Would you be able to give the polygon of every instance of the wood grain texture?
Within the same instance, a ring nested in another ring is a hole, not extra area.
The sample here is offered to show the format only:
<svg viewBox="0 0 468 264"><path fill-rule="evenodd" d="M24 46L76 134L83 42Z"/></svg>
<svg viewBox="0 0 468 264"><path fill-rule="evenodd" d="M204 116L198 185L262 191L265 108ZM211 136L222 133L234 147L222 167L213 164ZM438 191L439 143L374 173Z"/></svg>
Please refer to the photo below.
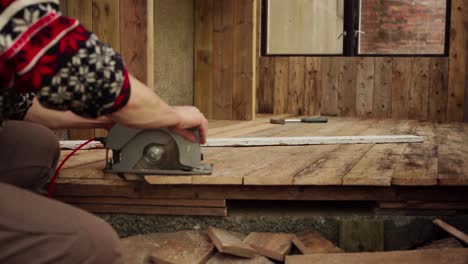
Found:
<svg viewBox="0 0 468 264"><path fill-rule="evenodd" d="M322 60L322 90L321 113L323 115L332 116L336 116L338 113L338 86L339 82L338 79L340 67L340 57L331 57L326 60Z"/></svg>
<svg viewBox="0 0 468 264"><path fill-rule="evenodd" d="M109 44L115 51L120 52L120 45L121 41L120 36L120 30L115 30L120 28L120 19L126 12L120 12L120 2L131 1L129 0L116 1L112 0L93 0L92 5L93 10L92 14L93 20L93 25L92 30L98 37L102 41ZM130 8L134 5L130 4L126 4L125 8ZM146 46L146 42L144 42L144 39L141 39L145 48ZM138 14L131 12L132 17ZM146 26L146 17L143 21ZM131 11L127 9L124 11L128 12ZM143 31L143 35L144 33L147 31Z"/></svg>
<svg viewBox="0 0 468 264"><path fill-rule="evenodd" d="M468 185L468 146L465 144L468 139L467 133L468 129L466 124L458 123L448 123L439 125L436 127L438 148L438 180L440 185Z"/></svg>
<svg viewBox="0 0 468 264"><path fill-rule="evenodd" d="M390 57L375 57L375 78L374 82L373 105L373 117L378 118L387 118L391 117L392 108L392 71L393 59Z"/></svg>
<svg viewBox="0 0 468 264"><path fill-rule="evenodd" d="M406 263L411 263L416 264L420 263L431 264L466 264L468 256L468 249L433 249L431 250L396 251L389 252L367 253L360 253L318 254L302 256L288 256L286 259L286 264L303 264L312 263L333 264L337 263L360 264L370 264L379 263L383 264Z"/></svg>
<svg viewBox="0 0 468 264"><path fill-rule="evenodd" d="M247 244L242 241L237 237L233 234L228 231L214 227L210 226L208 229L208 235L211 240L217 248L219 252L249 258L254 258L257 254L256 250Z"/></svg>
<svg viewBox="0 0 468 264"><path fill-rule="evenodd" d="M465 93L467 78L466 74L468 69L468 52L466 47L468 46L468 18L466 14L468 11L468 2L464 0L453 0L451 6L451 18L449 62L448 91L448 105L447 117L449 121L463 121L463 114L467 103L465 101Z"/></svg>
<svg viewBox="0 0 468 264"><path fill-rule="evenodd" d="M226 254L217 253L209 259L206 263L207 264L275 264L269 260L265 257L259 255L253 258L249 259L244 258L235 256L228 255Z"/></svg>
<svg viewBox="0 0 468 264"><path fill-rule="evenodd" d="M151 205L168 206L197 207L195 206L204 207L226 207L226 200L208 200L186 199L138 199L130 198L108 197L75 197L71 196L69 197L59 197L58 200L68 203L93 204L112 204L117 205L121 204L130 205Z"/></svg>
<svg viewBox="0 0 468 264"><path fill-rule="evenodd" d="M309 115L319 115L321 111L322 84L322 72L321 65L322 59L317 57L306 57L305 72L304 98L305 107L304 114Z"/></svg>
<svg viewBox="0 0 468 264"><path fill-rule="evenodd" d="M207 118L212 118L213 82L212 74L213 72L213 0L195 0L194 3L194 103Z"/></svg>
<svg viewBox="0 0 468 264"><path fill-rule="evenodd" d="M251 120L255 118L255 63L256 59L255 44L255 7L254 0L236 0L234 3L234 49L236 53L233 62L234 75L233 80L233 119L238 120Z"/></svg>
<svg viewBox="0 0 468 264"><path fill-rule="evenodd" d="M429 74L430 58L412 58L411 81L411 87L409 95L409 111L408 115L409 119L427 120L428 114L428 108L429 86Z"/></svg>
<svg viewBox="0 0 468 264"><path fill-rule="evenodd" d="M436 219L432 221L434 222L433 223L443 229L450 234L458 239L462 241L466 244L468 244L468 235L451 225L447 223L440 219Z"/></svg>
<svg viewBox="0 0 468 264"><path fill-rule="evenodd" d="M306 255L310 254L331 253L341 253L344 251L325 238L319 233L314 231L310 231L308 232L304 232L296 235L292 240L293 244L297 247L302 254Z"/></svg>
<svg viewBox="0 0 468 264"><path fill-rule="evenodd" d="M91 204L73 203L73 205L87 211L95 213L108 213L131 214L137 214L160 215L189 215L212 216L226 216L227 212L226 208L216 207L192 207L162 206L138 205L122 205L100 204Z"/></svg>
<svg viewBox="0 0 468 264"><path fill-rule="evenodd" d="M448 70L449 62L447 58L431 58L430 64L429 83L428 110L428 120L438 121L442 122L447 120L447 105L448 77L449 73Z"/></svg>
<svg viewBox="0 0 468 264"><path fill-rule="evenodd" d="M274 91L274 99L273 114L282 114L287 113L287 97L289 89L289 59L285 57L276 57L275 60L275 68Z"/></svg>
<svg viewBox="0 0 468 264"><path fill-rule="evenodd" d="M252 232L242 241L247 244L248 244L257 250L258 253L266 257L276 260L280 261L284 261L286 255L288 255L291 249L292 245L292 240L295 236L294 234L278 233L270 233Z"/></svg>
<svg viewBox="0 0 468 264"><path fill-rule="evenodd" d="M122 56L130 73L132 73L137 79L146 84L148 84L147 68L148 64L147 58L149 54L147 48L148 44L147 27L148 12L146 8L146 1L142 0L120 0L120 48Z"/></svg>
<svg viewBox="0 0 468 264"><path fill-rule="evenodd" d="M287 100L287 114L300 115L304 114L304 96L305 64L305 57L289 57L289 65L288 78L289 86Z"/></svg>
<svg viewBox="0 0 468 264"><path fill-rule="evenodd" d="M393 58L392 73L392 83L391 87L392 101L392 115L391 113L392 118L407 119L409 111L409 95L411 87L411 58Z"/></svg>
<svg viewBox="0 0 468 264"><path fill-rule="evenodd" d="M357 57L356 92L356 113L358 117L372 117L373 105L374 78L374 57Z"/></svg>
<svg viewBox="0 0 468 264"><path fill-rule="evenodd" d="M213 65L213 118L218 119L232 119L233 115L233 82L234 70L233 72L234 48L233 44L234 36L234 0L223 0L221 1L214 1L213 34L213 52L214 56Z"/></svg>
<svg viewBox="0 0 468 264"><path fill-rule="evenodd" d="M339 116L356 116L356 57L341 57L340 60L340 68L338 84L338 103Z"/></svg>
<svg viewBox="0 0 468 264"><path fill-rule="evenodd" d="M259 86L257 92L257 103L258 113L273 113L274 102L275 72L275 58L271 57L261 57L259 63Z"/></svg>

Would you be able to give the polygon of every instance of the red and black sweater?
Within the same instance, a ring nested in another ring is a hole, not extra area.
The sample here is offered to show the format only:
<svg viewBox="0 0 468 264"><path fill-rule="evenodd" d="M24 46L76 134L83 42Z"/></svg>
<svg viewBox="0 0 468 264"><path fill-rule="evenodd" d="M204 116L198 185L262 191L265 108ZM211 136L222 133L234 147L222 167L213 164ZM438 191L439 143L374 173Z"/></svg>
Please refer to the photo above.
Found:
<svg viewBox="0 0 468 264"><path fill-rule="evenodd" d="M58 10L58 0L0 0L0 103L1 119L18 119L23 117L31 103L33 96L37 97L42 105L48 108L59 110L69 110L81 116L88 117L95 117L117 111L125 105L130 95L130 85L128 75L120 55L107 45L99 41L95 35L84 28L77 20L62 16Z"/></svg>

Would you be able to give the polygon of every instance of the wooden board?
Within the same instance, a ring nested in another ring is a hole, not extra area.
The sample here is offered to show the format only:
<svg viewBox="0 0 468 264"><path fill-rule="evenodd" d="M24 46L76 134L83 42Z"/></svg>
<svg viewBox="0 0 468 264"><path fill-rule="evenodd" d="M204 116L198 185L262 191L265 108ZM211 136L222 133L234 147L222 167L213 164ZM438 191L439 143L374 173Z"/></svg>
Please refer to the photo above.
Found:
<svg viewBox="0 0 468 264"><path fill-rule="evenodd" d="M230 255L226 254L217 253L209 259L206 263L207 264L272 264L274 263L264 257L259 255L253 258L248 259L240 257Z"/></svg>
<svg viewBox="0 0 468 264"><path fill-rule="evenodd" d="M465 15L468 10L468 2L464 0L454 0L451 5L450 42L449 66L448 89L447 118L451 121L463 121L464 119L463 115L468 104L465 101L466 84L467 80L466 74L468 66L468 52L466 48L468 44L468 17Z"/></svg>
<svg viewBox="0 0 468 264"><path fill-rule="evenodd" d="M340 67L338 85L338 101L337 103L339 111L339 116L356 116L356 57L341 57L340 60Z"/></svg>
<svg viewBox="0 0 468 264"><path fill-rule="evenodd" d="M276 57L275 60L275 67L274 90L274 97L273 114L283 114L287 113L287 96L289 88L289 59L282 57Z"/></svg>
<svg viewBox="0 0 468 264"><path fill-rule="evenodd" d="M468 249L443 249L441 250L425 250L403 251L384 252L374 253L357 253L323 254L317 254L302 256L288 256L286 259L286 264L303 264L310 263L333 264L337 263L358 264L375 264L373 263L388 264L400 263L417 264L423 263L428 264L464 264L468 263Z"/></svg>
<svg viewBox="0 0 468 264"><path fill-rule="evenodd" d="M294 237L292 241L294 245L298 248L301 253L305 255L311 254L330 253L342 253L343 250L336 246L317 232L311 231L309 232L305 232L298 234Z"/></svg>
<svg viewBox="0 0 468 264"><path fill-rule="evenodd" d="M468 131L466 124L456 123L449 123L447 124L442 124L436 127L437 135L438 149L439 153L438 158L438 180L440 185L468 185L468 146L465 144L468 139L467 131Z"/></svg>
<svg viewBox="0 0 468 264"><path fill-rule="evenodd" d="M214 247L205 233L197 231L181 231L172 233L155 233L151 234L134 236L121 239L121 243L123 262L129 264L140 264L150 260L156 263L192 263L196 264L203 263L214 253Z"/></svg>
<svg viewBox="0 0 468 264"><path fill-rule="evenodd" d="M292 244L293 234L279 233L268 233L252 232L245 238L243 242L247 244L256 249L258 253L269 258L280 261L284 261L286 255L288 255L291 249Z"/></svg>
<svg viewBox="0 0 468 264"><path fill-rule="evenodd" d="M340 57L331 57L328 59L322 61L321 69L322 71L322 90L321 113L322 115L331 116L336 116L338 113L338 79L340 67Z"/></svg>
<svg viewBox="0 0 468 264"><path fill-rule="evenodd" d="M247 244L243 242L237 237L233 234L225 230L210 226L208 229L208 235L218 250L219 252L233 255L238 256L250 258L254 258L257 254L256 250Z"/></svg>
<svg viewBox="0 0 468 264"><path fill-rule="evenodd" d="M289 57L289 73L288 78L289 86L287 100L287 113L295 115L302 115L304 112L304 94L305 62L305 57Z"/></svg>
<svg viewBox="0 0 468 264"><path fill-rule="evenodd" d="M304 101L305 107L304 114L311 115L319 115L321 110L321 105L322 89L321 82L322 84L321 62L321 58L306 57L305 74L304 97Z"/></svg>
<svg viewBox="0 0 468 264"><path fill-rule="evenodd" d="M358 57L357 60L356 89L356 112L357 116L362 117L372 117L373 113L373 102L374 80L374 57Z"/></svg>
<svg viewBox="0 0 468 264"><path fill-rule="evenodd" d="M257 105L258 103L257 109L258 113L273 113L274 99L274 90L275 84L274 85L275 78L274 80L275 73L274 75L275 69L275 59L272 57L262 57L259 62L259 86L257 90Z"/></svg>
<svg viewBox="0 0 468 264"><path fill-rule="evenodd" d="M432 241L424 245L417 248L418 250L425 249L435 249L454 248L463 248L463 246L456 238L450 237L451 238L446 238Z"/></svg>
<svg viewBox="0 0 468 264"><path fill-rule="evenodd" d="M392 115L391 113L392 118L408 118L409 108L409 95L411 84L411 58L393 58L392 73L392 86L391 90L392 98Z"/></svg>
<svg viewBox="0 0 468 264"><path fill-rule="evenodd" d="M430 64L429 87L428 120L441 121L447 121L447 116L448 76L449 75L448 68L449 63L447 58L432 58Z"/></svg>
<svg viewBox="0 0 468 264"><path fill-rule="evenodd" d="M409 94L409 111L408 116L410 119L427 120L428 115L429 79L429 74L430 58L413 58L412 62L411 75L411 86Z"/></svg>
<svg viewBox="0 0 468 264"><path fill-rule="evenodd" d="M227 209L224 207L200 207L178 206L161 206L139 205L123 205L101 204L73 203L73 205L80 208L90 212L97 213L108 213L131 214L138 214L161 215L188 215L211 216L227 216Z"/></svg>
<svg viewBox="0 0 468 264"><path fill-rule="evenodd" d="M376 57L375 60L375 74L373 100L373 117L378 118L387 118L391 117L392 96L391 92L392 82L392 71L393 59L390 57Z"/></svg>
<svg viewBox="0 0 468 264"><path fill-rule="evenodd" d="M58 200L68 203L91 204L102 204L125 205L149 205L170 206L193 207L226 207L226 200L211 200L189 199L147 199L141 198L137 199L133 198L105 197L76 197L71 196L67 197L59 197Z"/></svg>
<svg viewBox="0 0 468 264"><path fill-rule="evenodd" d="M462 241L466 244L468 244L468 235L456 228L452 226L440 219L435 219L433 222L433 223L446 231L458 239Z"/></svg>

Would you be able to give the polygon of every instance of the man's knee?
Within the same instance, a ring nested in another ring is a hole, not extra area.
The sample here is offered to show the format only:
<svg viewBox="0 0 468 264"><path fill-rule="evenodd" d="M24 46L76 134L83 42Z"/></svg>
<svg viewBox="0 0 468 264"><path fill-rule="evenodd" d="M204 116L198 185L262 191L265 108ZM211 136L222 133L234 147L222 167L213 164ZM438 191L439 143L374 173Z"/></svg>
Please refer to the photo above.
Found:
<svg viewBox="0 0 468 264"><path fill-rule="evenodd" d="M109 224L97 217L83 224L82 228L78 233L77 246L72 248L82 249L78 252L71 252L71 254L79 254L80 256L84 256L85 263L122 263L122 259L120 251L120 246L119 237Z"/></svg>

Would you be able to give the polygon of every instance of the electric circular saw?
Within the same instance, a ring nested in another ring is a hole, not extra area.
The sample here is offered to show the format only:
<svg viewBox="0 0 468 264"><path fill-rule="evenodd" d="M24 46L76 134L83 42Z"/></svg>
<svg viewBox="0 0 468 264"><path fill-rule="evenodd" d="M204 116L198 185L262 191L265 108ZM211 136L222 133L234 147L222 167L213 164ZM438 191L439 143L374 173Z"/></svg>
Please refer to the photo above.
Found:
<svg viewBox="0 0 468 264"><path fill-rule="evenodd" d="M106 153L106 166L105 171L112 173L131 173L145 175L151 174L162 175L204 175L211 174L212 170L212 164L202 164L203 156L201 152L201 148L199 144L187 140L165 128L155 129L140 129L130 128L120 125L115 125L109 132L105 143ZM193 133L199 138L198 130L193 130ZM111 150L113 157L108 157Z"/></svg>

